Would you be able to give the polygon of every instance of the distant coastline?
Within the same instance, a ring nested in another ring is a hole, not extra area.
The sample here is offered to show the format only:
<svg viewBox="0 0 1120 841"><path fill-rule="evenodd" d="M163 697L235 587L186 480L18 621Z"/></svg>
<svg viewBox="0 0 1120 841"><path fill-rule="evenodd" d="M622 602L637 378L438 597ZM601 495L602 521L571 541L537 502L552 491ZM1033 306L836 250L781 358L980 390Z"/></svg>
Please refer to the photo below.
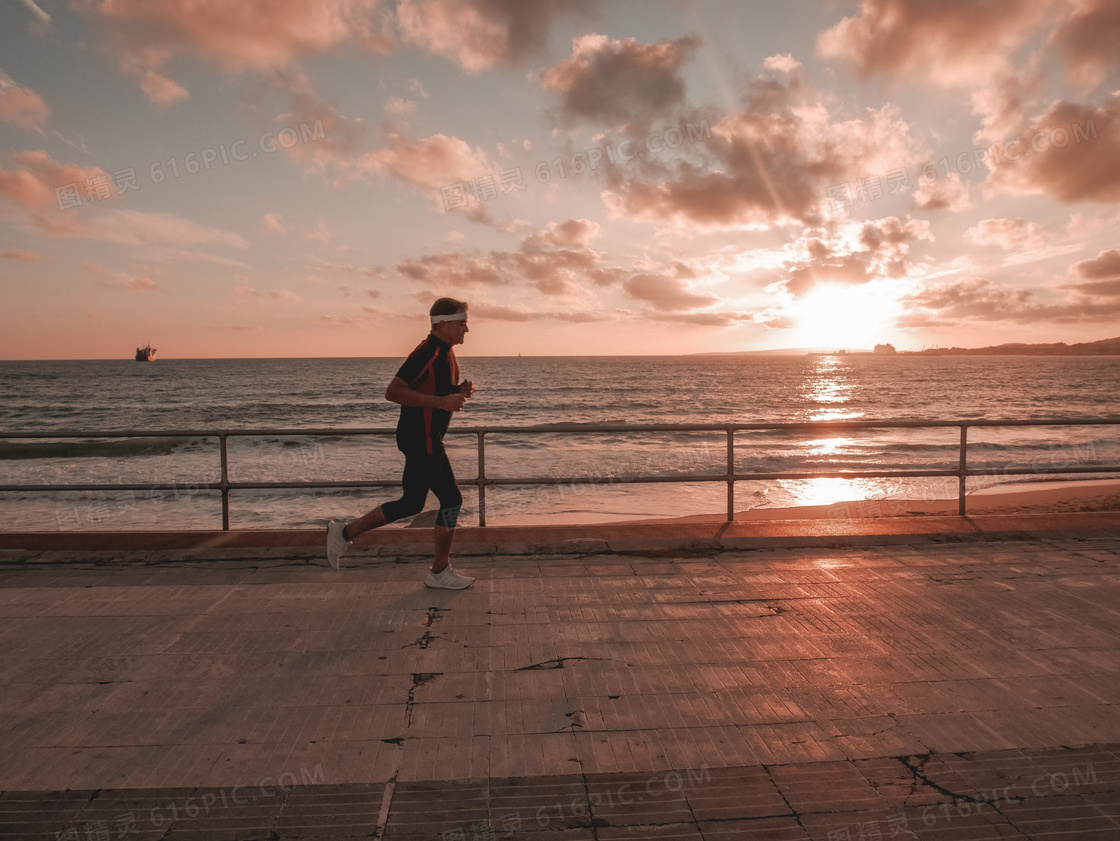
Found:
<svg viewBox="0 0 1120 841"><path fill-rule="evenodd" d="M1062 343L1012 343L976 348L930 348L919 351L900 351L880 352L867 349L829 349L817 347L794 348L758 351L712 352L687 355L694 356L767 356L790 355L899 356L1012 356L1021 355L1044 356L1091 356L1120 355L1120 337L1091 342L1070 344Z"/></svg>

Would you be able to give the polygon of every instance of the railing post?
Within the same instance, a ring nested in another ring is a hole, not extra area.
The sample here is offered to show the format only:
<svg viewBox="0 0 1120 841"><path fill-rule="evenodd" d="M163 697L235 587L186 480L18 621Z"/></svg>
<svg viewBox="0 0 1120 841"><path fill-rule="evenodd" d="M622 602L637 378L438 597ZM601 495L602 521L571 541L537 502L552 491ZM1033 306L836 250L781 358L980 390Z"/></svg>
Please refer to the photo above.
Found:
<svg viewBox="0 0 1120 841"><path fill-rule="evenodd" d="M958 476L958 514L963 517L966 516L966 489L967 467L966 450L967 452L967 424L962 422L960 432L960 446Z"/></svg>
<svg viewBox="0 0 1120 841"><path fill-rule="evenodd" d="M478 438L478 464L477 473L478 495L479 526L483 528L486 524L485 495L486 480L485 471L485 445L484 440L485 430L478 430L477 434Z"/></svg>
<svg viewBox="0 0 1120 841"><path fill-rule="evenodd" d="M727 431L727 518L728 522L733 521L734 517L734 429L728 426Z"/></svg>
<svg viewBox="0 0 1120 841"><path fill-rule="evenodd" d="M220 448L221 470L221 477L220 484L222 495L222 528L225 532L229 530L229 488L228 465L228 454L227 447L228 431L219 432Z"/></svg>

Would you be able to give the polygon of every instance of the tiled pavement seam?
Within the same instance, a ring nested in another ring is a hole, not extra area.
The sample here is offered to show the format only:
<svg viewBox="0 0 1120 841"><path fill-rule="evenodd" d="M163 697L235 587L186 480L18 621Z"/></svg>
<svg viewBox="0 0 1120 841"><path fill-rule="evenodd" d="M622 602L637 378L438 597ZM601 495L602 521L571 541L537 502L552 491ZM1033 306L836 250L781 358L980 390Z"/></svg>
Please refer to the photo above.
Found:
<svg viewBox="0 0 1120 841"><path fill-rule="evenodd" d="M42 841L127 837L139 841L185 838L233 841L379 838L404 841L475 839L717 839L778 839L824 841L889 838L955 841L997 839L1115 839L1120 837L1120 744L1082 748L909 756L770 766L702 767L655 773L581 774L533 778L400 783L383 823L381 785L327 785L296 777L279 784L212 788L3 793L0 797L0 837Z"/></svg>

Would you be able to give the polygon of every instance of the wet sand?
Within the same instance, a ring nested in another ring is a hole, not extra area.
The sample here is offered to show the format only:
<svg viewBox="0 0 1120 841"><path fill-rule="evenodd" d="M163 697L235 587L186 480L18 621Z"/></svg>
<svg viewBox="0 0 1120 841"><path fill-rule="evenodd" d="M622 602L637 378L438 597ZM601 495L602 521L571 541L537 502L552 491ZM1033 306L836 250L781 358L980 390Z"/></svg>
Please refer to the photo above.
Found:
<svg viewBox="0 0 1120 841"><path fill-rule="evenodd" d="M1053 514L1080 512L1120 511L1120 480L1114 479L1039 482L1001 485L974 491L966 496L966 511L968 515L985 514ZM833 519L918 516L955 516L958 512L957 498L932 500L884 498L880 499L840 502L831 504L778 508L761 507L735 512L735 520ZM725 514L709 514L676 518L671 521L697 523L725 521Z"/></svg>

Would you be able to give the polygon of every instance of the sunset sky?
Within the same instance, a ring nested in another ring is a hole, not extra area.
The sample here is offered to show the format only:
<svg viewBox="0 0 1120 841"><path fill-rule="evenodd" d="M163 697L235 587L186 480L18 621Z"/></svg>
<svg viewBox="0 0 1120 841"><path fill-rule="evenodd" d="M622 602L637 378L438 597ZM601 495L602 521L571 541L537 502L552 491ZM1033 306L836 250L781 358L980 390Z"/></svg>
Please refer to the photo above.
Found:
<svg viewBox="0 0 1120 841"><path fill-rule="evenodd" d="M3 0L0 11L0 359L124 358L149 339L163 357L401 356L424 336L431 300L449 294L471 303L467 355L666 354L809 346L973 346L1015 341L1086 341L1120 335L1120 5L1113 0L790 0L784 3L701 0L315 0Z"/></svg>

